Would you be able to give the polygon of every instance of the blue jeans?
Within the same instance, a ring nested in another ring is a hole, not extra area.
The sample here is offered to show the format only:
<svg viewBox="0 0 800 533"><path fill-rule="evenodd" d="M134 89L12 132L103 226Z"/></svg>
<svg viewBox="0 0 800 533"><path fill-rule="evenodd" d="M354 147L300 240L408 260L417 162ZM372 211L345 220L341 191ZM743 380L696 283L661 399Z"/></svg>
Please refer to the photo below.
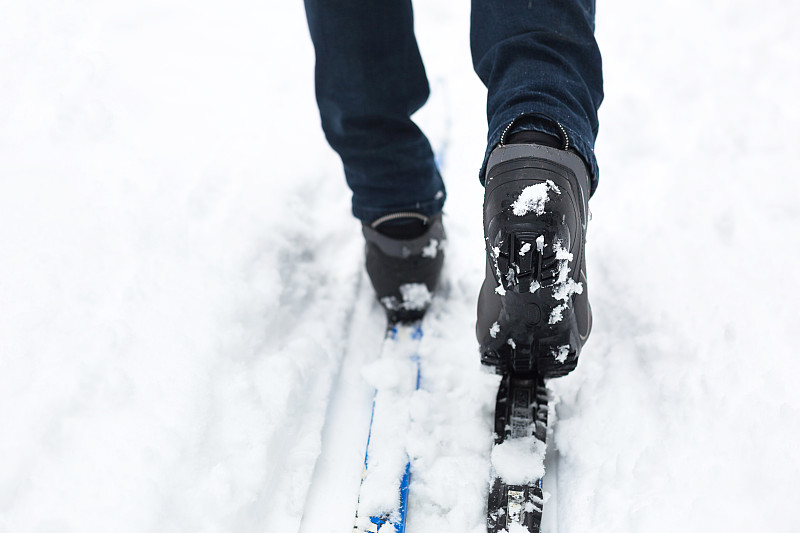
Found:
<svg viewBox="0 0 800 533"><path fill-rule="evenodd" d="M366 223L386 214L409 210L431 216L442 210L446 191L427 138L409 117L428 100L429 86L413 30L413 14L410 0L305 0L307 17L316 56L316 95L326 139L343 160L346 179L353 193L353 214ZM504 130L511 124L510 132L532 129L562 138L562 126L572 147L586 162L592 181L592 193L597 185L598 169L593 149L598 129L597 110L603 97L601 57L594 35L594 0L472 0L471 47L474 69L487 88L488 143L484 160L499 141Z"/></svg>

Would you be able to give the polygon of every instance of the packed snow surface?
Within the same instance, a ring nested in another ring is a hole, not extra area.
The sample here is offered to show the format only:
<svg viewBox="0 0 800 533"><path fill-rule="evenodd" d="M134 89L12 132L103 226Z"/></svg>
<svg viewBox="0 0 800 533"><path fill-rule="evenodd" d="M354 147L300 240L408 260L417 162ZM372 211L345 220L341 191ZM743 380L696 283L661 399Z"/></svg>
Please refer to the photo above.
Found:
<svg viewBox="0 0 800 533"><path fill-rule="evenodd" d="M324 142L313 92L313 55L301 3L65 0L5 3L0 22L0 243L0 531L12 533L81 532L351 532L375 385L409 376L406 366L375 367L385 320L363 272L363 237L351 216L340 163ZM576 372L548 383L555 402L551 440L557 451L554 496L544 507L550 533L795 532L800 521L797 482L800 477L800 362L794 332L800 330L798 264L800 245L800 138L800 34L796 27L800 5L779 0L652 3L609 0L598 3L597 27L606 83L597 150L601 173L588 230L587 265L594 324ZM474 335L475 303L485 271L478 172L485 149L485 91L471 69L468 2L418 2L414 20L431 87L431 99L414 118L429 136L449 189L445 220L449 239L443 281L431 305L419 351L422 381L392 412L405 419L402 442L413 469L407 533L483 532L491 464L492 414L498 379L480 368Z"/></svg>

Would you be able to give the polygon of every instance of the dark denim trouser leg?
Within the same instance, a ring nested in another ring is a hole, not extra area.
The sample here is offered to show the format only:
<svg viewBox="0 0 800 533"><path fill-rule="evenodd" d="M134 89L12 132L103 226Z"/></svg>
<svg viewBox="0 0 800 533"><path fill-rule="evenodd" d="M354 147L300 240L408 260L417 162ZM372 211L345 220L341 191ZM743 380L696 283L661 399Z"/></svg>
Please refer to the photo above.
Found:
<svg viewBox="0 0 800 533"><path fill-rule="evenodd" d="M489 127L487 155L499 143L502 133L513 120L513 129L532 129L560 137L557 121L566 129L571 144L587 164L592 178L592 193L597 185L598 170L594 152L594 144L598 130L597 110L603 98L601 57L594 35L595 0L472 0L471 47L475 70L488 89L487 111Z"/></svg>
<svg viewBox="0 0 800 533"><path fill-rule="evenodd" d="M413 14L410 0L305 0L307 17L316 55L316 94L324 132L331 146L341 156L347 181L353 192L353 214L367 223L383 215L400 211L412 211L428 215L440 213L445 197L445 189L435 165L431 147L425 136L409 117L427 101L429 93L428 83L413 31Z"/></svg>

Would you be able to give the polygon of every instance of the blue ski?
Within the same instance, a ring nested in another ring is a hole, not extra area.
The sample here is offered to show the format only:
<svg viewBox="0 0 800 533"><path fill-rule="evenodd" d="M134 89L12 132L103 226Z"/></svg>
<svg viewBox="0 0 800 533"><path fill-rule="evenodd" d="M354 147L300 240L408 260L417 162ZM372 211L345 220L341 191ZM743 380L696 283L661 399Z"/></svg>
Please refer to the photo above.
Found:
<svg viewBox="0 0 800 533"><path fill-rule="evenodd" d="M355 518L354 533L391 533L405 533L408 497L411 474L409 458L404 455L405 466L399 485L399 492L395 509L385 509L378 515L365 516L361 511L360 506L365 497L365 490L364 481L370 473L370 445L374 440L376 407L381 401L381 391L377 390L373 397L372 414L362 476L362 483ZM418 390L420 382L420 368L418 350L423 333L420 320L406 324L391 324L388 328L381 351L381 359L390 357L396 359L404 359L414 366L416 376L414 383L409 384L409 390Z"/></svg>

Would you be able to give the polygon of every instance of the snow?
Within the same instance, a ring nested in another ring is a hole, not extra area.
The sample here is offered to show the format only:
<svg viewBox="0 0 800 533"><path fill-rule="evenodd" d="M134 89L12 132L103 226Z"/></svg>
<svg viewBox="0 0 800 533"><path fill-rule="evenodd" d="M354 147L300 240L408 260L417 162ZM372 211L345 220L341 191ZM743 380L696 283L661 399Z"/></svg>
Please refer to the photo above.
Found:
<svg viewBox="0 0 800 533"><path fill-rule="evenodd" d="M428 245L423 248L422 252L422 256L428 258L432 259L436 258L439 250L440 244L439 240L435 239L431 239Z"/></svg>
<svg viewBox="0 0 800 533"><path fill-rule="evenodd" d="M556 240L554 247L556 258L560 264L558 280L562 280L567 276L569 271L568 263L573 260L573 254L566 249L560 241Z"/></svg>
<svg viewBox="0 0 800 533"><path fill-rule="evenodd" d="M563 315L566 310L567 312L568 304L564 303L553 308L548 319L548 323L552 325L552 324L556 324L563 320Z"/></svg>
<svg viewBox="0 0 800 533"><path fill-rule="evenodd" d="M396 296L387 296L382 298L381 301L384 307L394 310L398 309L415 310L424 309L431 301L433 296L425 284L419 283L407 283L399 287L402 302Z"/></svg>
<svg viewBox="0 0 800 533"><path fill-rule="evenodd" d="M569 265L573 258L573 254L568 251L563 245L563 243L557 240L553 245L558 266L558 271L554 287L553 296L556 300L564 302L553 309L549 318L549 324L555 324L559 322L563 319L563 314L567 308L569 298L575 294L582 294L583 290L583 284L575 281L568 276L571 270ZM534 292L533 285L530 292Z"/></svg>
<svg viewBox="0 0 800 533"><path fill-rule="evenodd" d="M400 291L403 298L403 308L415 310L425 308L431 301L432 295L425 284L419 283L408 283L400 286Z"/></svg>
<svg viewBox="0 0 800 533"><path fill-rule="evenodd" d="M225 4L176 0L129 3L67 2L7 3L0 23L0 149L0 370L0 531L242 531L351 531L374 386L364 378L377 355L384 319L362 270L363 246L358 223L351 218L340 164L320 133L313 93L313 57L301 4L270 5L239 0ZM595 326L575 372L548 384L555 399L556 495L544 507L560 532L651 532L794 531L799 518L796 483L800 475L800 396L796 347L800 223L797 139L800 128L797 5L776 0L654 4L611 0L598 5L597 31L604 57L606 88L598 147L602 184L592 200L586 259ZM467 5L439 0L416 5L415 22L432 89L431 101L415 117L431 139L448 187L448 247L442 288L433 301L420 350L422 382L397 411L408 415L404 440L413 467L408 532L482 531L492 442L492 410L498 378L480 369L474 335L474 308L485 269L477 173L485 147L484 91L470 68Z"/></svg>
<svg viewBox="0 0 800 533"><path fill-rule="evenodd" d="M402 349L406 347L415 347L413 343L402 343L388 342L379 359L365 366L362 373L366 382L376 389L369 448L369 467L363 480L359 500L359 516L366 520L371 516L379 516L396 511L399 505L399 487L408 459L406 453L407 445L406 438L410 421L409 412L411 397L416 388L417 376L416 354Z"/></svg>
<svg viewBox="0 0 800 533"><path fill-rule="evenodd" d="M555 358L559 363L563 363L566 359L569 353L569 345L561 345L554 354Z"/></svg>
<svg viewBox="0 0 800 533"><path fill-rule="evenodd" d="M545 211L545 206L549 199L549 192L554 192L560 195L560 190L551 180L547 180L546 182L526 187L522 190L517 198L512 204L512 212L517 216L523 216L532 212L537 215L542 215Z"/></svg>
<svg viewBox="0 0 800 533"><path fill-rule="evenodd" d="M534 437L534 436L508 440L493 448L491 454L491 464L496 474L508 484L521 484L534 482L545 474L544 463L545 444Z"/></svg>

